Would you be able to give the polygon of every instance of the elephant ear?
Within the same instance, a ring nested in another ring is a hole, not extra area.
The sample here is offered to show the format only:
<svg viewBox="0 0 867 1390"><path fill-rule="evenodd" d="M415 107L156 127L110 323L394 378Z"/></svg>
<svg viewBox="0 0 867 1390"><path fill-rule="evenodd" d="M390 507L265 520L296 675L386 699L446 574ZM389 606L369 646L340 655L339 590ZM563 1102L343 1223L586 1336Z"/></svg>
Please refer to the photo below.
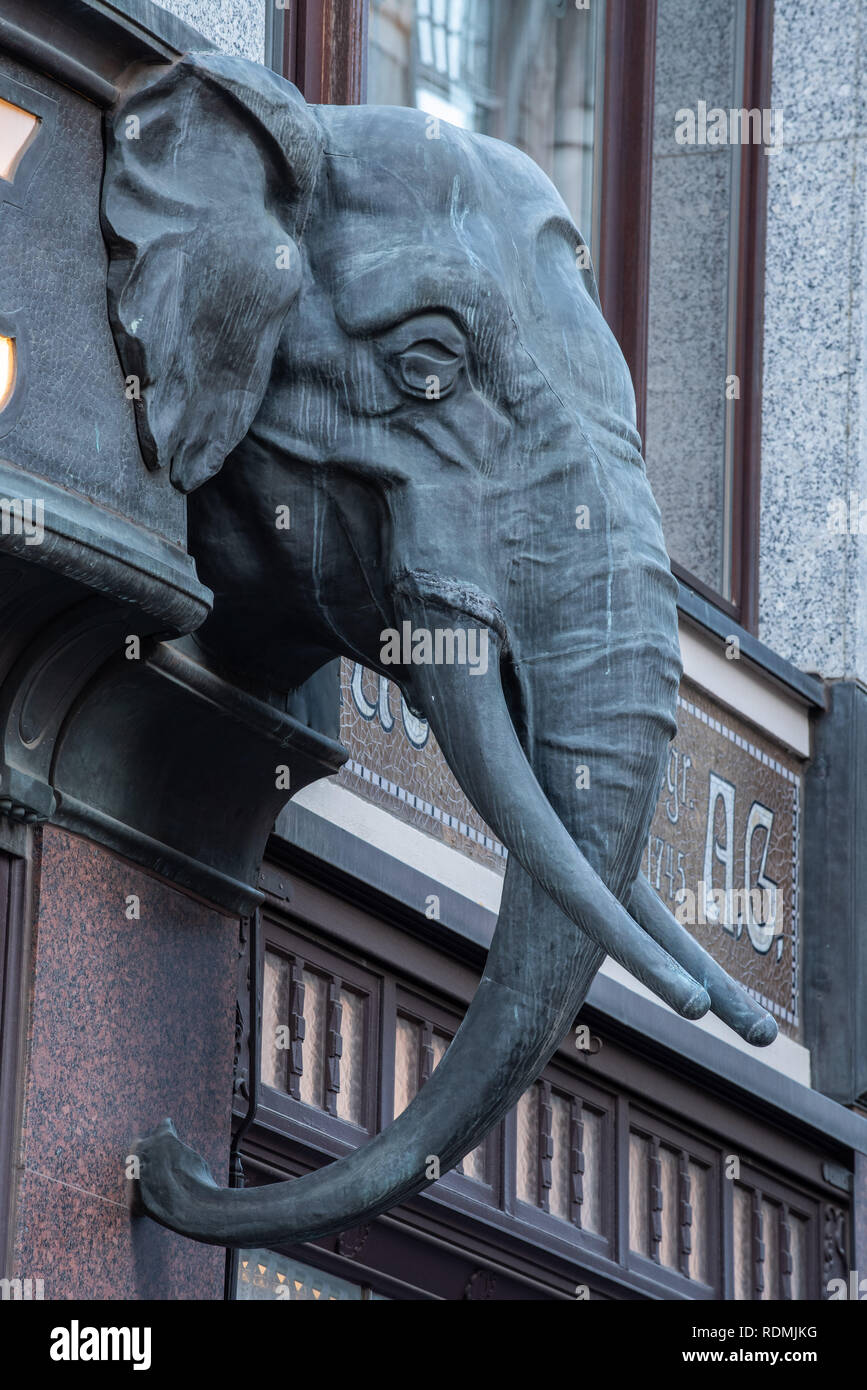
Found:
<svg viewBox="0 0 867 1390"><path fill-rule="evenodd" d="M295 87L256 63L221 53L190 53L172 66L137 69L121 103L107 117L101 225L109 251L108 305L116 346L134 398L139 441L149 468L169 467L173 483L186 493L212 477L248 429L263 398L284 319L300 288L302 271L299 237L315 183L323 139L316 118Z"/></svg>

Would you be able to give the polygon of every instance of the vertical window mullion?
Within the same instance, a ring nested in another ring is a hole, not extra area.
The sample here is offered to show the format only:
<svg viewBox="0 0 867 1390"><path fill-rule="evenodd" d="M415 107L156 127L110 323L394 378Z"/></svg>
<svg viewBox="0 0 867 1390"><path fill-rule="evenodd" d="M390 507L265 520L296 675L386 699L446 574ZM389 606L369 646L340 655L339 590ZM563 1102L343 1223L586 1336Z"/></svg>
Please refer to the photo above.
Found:
<svg viewBox="0 0 867 1390"><path fill-rule="evenodd" d="M340 1089L340 1060L342 1053L343 1041L341 1031L343 1005L340 1000L341 982L339 977L333 975L328 978L327 995L326 1040L326 1065L324 1069L325 1092L324 1107L329 1114L337 1115L337 1099Z"/></svg>
<svg viewBox="0 0 867 1390"><path fill-rule="evenodd" d="M574 1096L571 1101L570 1126L570 1149L569 1162L570 1184L570 1219L578 1229L582 1229L582 1207L584 1199L583 1177L585 1169L585 1159L583 1151L583 1138L584 1130L582 1101Z"/></svg>
<svg viewBox="0 0 867 1390"><path fill-rule="evenodd" d="M660 1248L662 1239L663 1195L661 1180L661 1163L659 1139L655 1136L651 1136L648 1170L649 1191L650 1257L655 1263L660 1263Z"/></svg>
<svg viewBox="0 0 867 1390"><path fill-rule="evenodd" d="M689 1170L689 1154L681 1148L679 1156L678 1179L679 1195L679 1270L685 1276L690 1278L690 1258L692 1250L692 1233L693 1211L691 1201L691 1180Z"/></svg>
<svg viewBox="0 0 867 1390"><path fill-rule="evenodd" d="M765 1285L765 1243L763 1237L762 1193L756 1188L751 1188L752 1216L752 1245L753 1267L753 1282L755 1298L759 1299L764 1291Z"/></svg>
<svg viewBox="0 0 867 1390"><path fill-rule="evenodd" d="M793 1263L791 1247L791 1229L788 1203L783 1203L780 1210L779 1229L779 1260L780 1282L780 1299L785 1300L792 1300L792 1279Z"/></svg>
<svg viewBox="0 0 867 1390"><path fill-rule="evenodd" d="M539 1108L538 1112L539 1128L539 1151L538 1166L539 1198L538 1205L546 1212L550 1210L550 1190L552 1186L552 1169L553 1147L551 1088L547 1081L540 1081L539 1086Z"/></svg>
<svg viewBox="0 0 867 1390"><path fill-rule="evenodd" d="M303 1072L303 1047L306 1030L304 1014L305 988L303 980L303 962L296 957L291 963L290 974L290 1045L288 1085L288 1094L296 1100L300 1100L300 1083Z"/></svg>

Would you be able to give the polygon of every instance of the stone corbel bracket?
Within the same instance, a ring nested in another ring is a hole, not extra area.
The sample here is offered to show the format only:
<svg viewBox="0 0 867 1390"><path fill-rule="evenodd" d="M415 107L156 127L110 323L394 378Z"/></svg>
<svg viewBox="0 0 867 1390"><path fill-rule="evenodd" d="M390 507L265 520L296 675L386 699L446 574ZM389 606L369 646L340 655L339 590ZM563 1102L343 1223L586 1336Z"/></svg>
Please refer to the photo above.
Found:
<svg viewBox="0 0 867 1390"><path fill-rule="evenodd" d="M117 656L104 667L66 720L55 756L54 782L59 800L56 822L98 841L232 911L246 915L264 898L255 885L268 834L289 797L317 778L337 772L348 757L343 746L224 680L195 656L193 646L162 641L138 662Z"/></svg>
<svg viewBox="0 0 867 1390"><path fill-rule="evenodd" d="M30 511L1 518L0 557L0 813L29 824L49 820L97 841L234 913L248 913L263 897L255 886L267 836L280 809L293 794L314 779L334 773L348 756L342 746L214 673L194 644L168 640L197 629L210 610L212 595L197 579L193 562L181 548L74 493L0 461L0 498L31 501Z"/></svg>

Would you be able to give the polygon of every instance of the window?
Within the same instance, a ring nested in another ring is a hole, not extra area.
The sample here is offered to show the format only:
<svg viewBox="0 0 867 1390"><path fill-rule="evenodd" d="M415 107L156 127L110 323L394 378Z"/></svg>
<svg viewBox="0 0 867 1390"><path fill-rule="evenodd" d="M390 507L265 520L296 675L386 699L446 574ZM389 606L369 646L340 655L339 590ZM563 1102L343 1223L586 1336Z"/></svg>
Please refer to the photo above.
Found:
<svg viewBox="0 0 867 1390"><path fill-rule="evenodd" d="M709 1287L716 1283L718 1276L711 1253L720 1247L717 1233L718 1187L718 1164L712 1151L678 1136L654 1122L648 1123L635 1113L629 1134L629 1239L630 1261L648 1260L677 1275Z"/></svg>
<svg viewBox="0 0 867 1390"><path fill-rule="evenodd" d="M527 151L553 178L593 251L603 308L630 366L649 476L662 512L668 550L679 577L750 629L756 626L758 479L763 241L767 149L779 141L778 113L769 111L771 0L727 0L709 10L677 0L610 0L583 8L546 0L370 0L368 101L418 106L453 123L509 140ZM700 126L691 144L677 137L682 111L692 109ZM708 129L707 113L726 113L725 139Z"/></svg>
<svg viewBox="0 0 867 1390"><path fill-rule="evenodd" d="M30 112L0 98L0 178L10 182L14 180L16 170L23 156L36 136L39 124L39 118Z"/></svg>
<svg viewBox="0 0 867 1390"><path fill-rule="evenodd" d="M360 1130L373 1132L374 1122L375 1030L378 1007L378 988L376 979L310 942L294 939L292 952L287 951L285 938L272 921L266 921L262 992L261 1081L268 1089L269 1103L279 1114L310 1124L309 1110L321 1111L335 1136L350 1138Z"/></svg>
<svg viewBox="0 0 867 1390"><path fill-rule="evenodd" d="M676 1076L611 1037L593 1037L593 1047L579 1051L570 1036L508 1115L459 1167L385 1221L280 1253L247 1250L240 1259L239 1298L356 1299L385 1294L394 1297L464 1297L439 1287L428 1243L413 1254L414 1231L424 1230L453 1261L469 1261L456 1286L472 1283L494 1243L499 1263L526 1273L523 1251L537 1271L550 1263L548 1287L572 1295L578 1282L607 1295L620 1283L630 1296L749 1300L817 1298L846 1255L848 1212L837 1156L775 1131L708 1093L706 1082ZM474 972L402 928L324 890L266 866L262 886L280 888L263 912L262 1009L262 1081L259 1109L241 1144L247 1183L303 1173L352 1151L390 1123L428 1081L447 1050L475 987ZM354 1277L351 1260L361 1258L366 1279Z"/></svg>
<svg viewBox="0 0 867 1390"><path fill-rule="evenodd" d="M604 311L632 371L640 435L675 571L682 580L750 630L756 630L762 300L767 149L779 143L781 114L770 111L771 0L726 0L709 10L677 0L595 0L581 7L567 0L300 0L285 10L269 0L268 60L312 101L414 105L438 118L509 141L526 151L552 176L593 254ZM676 136L688 109L698 124L692 143ZM708 116L719 111L726 115L725 134Z"/></svg>
<svg viewBox="0 0 867 1390"><path fill-rule="evenodd" d="M430 1076L443 1057L459 1025L460 1019L401 989L396 1021L394 1071L394 1118L404 1110ZM464 1158L454 1170L455 1174L491 1188L496 1168L496 1133Z"/></svg>
<svg viewBox="0 0 867 1390"><path fill-rule="evenodd" d="M812 1253L811 1227L815 1225L815 1207L808 1200L749 1168L745 1168L733 1186L734 1270L734 1298L738 1300L803 1300L809 1297L808 1289L812 1283L810 1266Z"/></svg>
<svg viewBox="0 0 867 1390"><path fill-rule="evenodd" d="M688 581L750 625L754 596L751 573L753 541L749 476L756 463L751 428L758 409L757 335L760 323L760 299L755 288L758 217L767 162L781 136L780 113L769 111L766 54L769 6L747 0L725 0L709 9L684 6L681 0L658 0L652 159L645 452L649 477L661 510L669 552Z"/></svg>
<svg viewBox="0 0 867 1390"><path fill-rule="evenodd" d="M267 0L265 59L270 67L294 83L310 103L351 104L363 101L367 55L367 26L368 0L290 0Z"/></svg>
<svg viewBox="0 0 867 1390"><path fill-rule="evenodd" d="M546 1078L532 1086L522 1097L516 1109L517 1138L516 1193L520 1202L574 1225L577 1229L602 1235L606 1231L605 1208L605 1158L610 1146L608 1112L587 1102L567 1084L561 1088Z"/></svg>
<svg viewBox="0 0 867 1390"><path fill-rule="evenodd" d="M594 210L603 46L604 4L599 0L585 8L549 0L371 0L367 98L373 104L414 106L455 125L506 140L530 154L557 185L580 229L593 247L595 221Z"/></svg>

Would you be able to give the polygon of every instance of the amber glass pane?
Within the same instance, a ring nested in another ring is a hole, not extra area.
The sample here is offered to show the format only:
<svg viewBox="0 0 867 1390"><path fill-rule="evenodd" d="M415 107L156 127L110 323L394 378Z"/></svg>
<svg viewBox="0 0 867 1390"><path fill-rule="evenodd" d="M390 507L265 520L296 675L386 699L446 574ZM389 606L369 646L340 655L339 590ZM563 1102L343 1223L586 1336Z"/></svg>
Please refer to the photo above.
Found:
<svg viewBox="0 0 867 1390"><path fill-rule="evenodd" d="M337 1116L360 1126L363 1118L363 1092L364 1080L363 1067L365 1024L365 1000L358 994L345 988L340 991L340 1000L342 1007L341 1031L342 1039L342 1052L339 1071L340 1087L337 1097Z"/></svg>
<svg viewBox="0 0 867 1390"><path fill-rule="evenodd" d="M691 1160L689 1164L690 1188L690 1199L692 1210L690 1278L710 1284L709 1253L710 1189L710 1177L708 1169L703 1165Z"/></svg>
<svg viewBox="0 0 867 1390"><path fill-rule="evenodd" d="M437 1031L433 1031L431 1041L432 1059L432 1070L437 1067L447 1051L449 1045L450 1039Z"/></svg>
<svg viewBox="0 0 867 1390"><path fill-rule="evenodd" d="M0 178L9 181L13 180L18 164L38 131L39 120L35 115L0 98Z"/></svg>
<svg viewBox="0 0 867 1390"><path fill-rule="evenodd" d="M678 1166L679 1160L676 1152L664 1146L660 1146L659 1154L661 1171L662 1203L662 1238L659 1251L660 1263L672 1269L679 1270L680 1240L681 1240Z"/></svg>
<svg viewBox="0 0 867 1390"><path fill-rule="evenodd" d="M399 1015L397 1019L396 1040L394 1113L396 1118L403 1111L414 1097L418 1089L420 1042L420 1029L416 1022Z"/></svg>
<svg viewBox="0 0 867 1390"><path fill-rule="evenodd" d="M4 409L13 392L16 378L16 354L15 339L0 335L0 410Z"/></svg>
<svg viewBox="0 0 867 1390"><path fill-rule="evenodd" d="M734 1218L733 1222L734 1266L734 1295L736 1300L752 1300L754 1295L752 1227L752 1194L746 1189L735 1183L734 1192Z"/></svg>
<svg viewBox="0 0 867 1390"><path fill-rule="evenodd" d="M288 1041L290 987L290 963L275 952L266 951L264 967L261 1060L261 1078L264 1083L285 1091L287 1082L289 1051L286 1046L280 1047L278 1043Z"/></svg>
<svg viewBox="0 0 867 1390"><path fill-rule="evenodd" d="M539 1087L537 1083L522 1095L517 1106L517 1198L538 1207L539 1119Z"/></svg>
<svg viewBox="0 0 867 1390"><path fill-rule="evenodd" d="M305 1034L302 1055L302 1073L300 1083L300 1099L306 1103L320 1108L324 1108L325 1088L327 998L327 982L323 976L305 969L303 973Z"/></svg>
<svg viewBox="0 0 867 1390"><path fill-rule="evenodd" d="M480 1182L488 1182L487 1172L486 1147L484 1143L464 1157L458 1169L463 1175ZM433 1068L438 1066L449 1046L450 1039L444 1035L434 1031L432 1038Z"/></svg>
<svg viewBox="0 0 867 1390"><path fill-rule="evenodd" d="M649 1257L650 1251L649 1188L649 1165L650 1147L648 1138L630 1132L629 1145L629 1217L630 1249Z"/></svg>
<svg viewBox="0 0 867 1390"><path fill-rule="evenodd" d="M319 1270L314 1267L266 1249L240 1251L237 1287L237 1300L242 1301L388 1301L381 1295L359 1285Z"/></svg>

